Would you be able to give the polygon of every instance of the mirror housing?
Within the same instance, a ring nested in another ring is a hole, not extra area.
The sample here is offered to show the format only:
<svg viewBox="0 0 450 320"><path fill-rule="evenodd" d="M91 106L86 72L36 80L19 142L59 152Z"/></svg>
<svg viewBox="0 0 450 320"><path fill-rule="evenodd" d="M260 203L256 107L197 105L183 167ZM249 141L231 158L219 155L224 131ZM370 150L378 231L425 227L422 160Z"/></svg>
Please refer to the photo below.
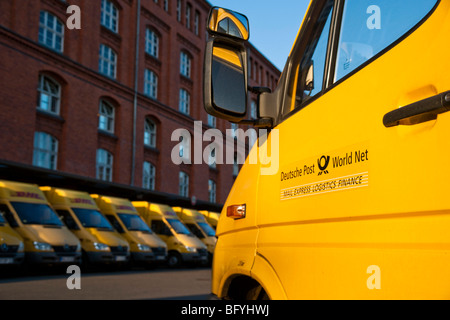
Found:
<svg viewBox="0 0 450 320"><path fill-rule="evenodd" d="M226 9L217 7L213 7L210 12L208 21L207 26L209 32L224 36L228 36L229 37L246 41L249 39L249 23L247 17L239 13Z"/></svg>
<svg viewBox="0 0 450 320"><path fill-rule="evenodd" d="M216 117L237 123L242 121L247 116L248 59L248 55L245 43L249 36L248 29L248 21L246 17L232 11L215 7L210 10L210 16L208 22L208 30L211 36L208 40L206 45L204 67L204 104L206 112Z"/></svg>

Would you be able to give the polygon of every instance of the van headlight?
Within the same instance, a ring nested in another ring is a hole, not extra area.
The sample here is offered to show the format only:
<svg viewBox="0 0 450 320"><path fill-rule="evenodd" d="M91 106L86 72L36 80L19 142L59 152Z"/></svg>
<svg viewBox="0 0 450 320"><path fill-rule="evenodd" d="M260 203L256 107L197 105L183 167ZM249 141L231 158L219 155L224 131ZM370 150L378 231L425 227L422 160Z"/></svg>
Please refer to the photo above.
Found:
<svg viewBox="0 0 450 320"><path fill-rule="evenodd" d="M110 249L108 245L102 243L98 243L94 242L93 244L95 249L101 251L110 251Z"/></svg>
<svg viewBox="0 0 450 320"><path fill-rule="evenodd" d="M47 243L40 242L34 241L33 244L36 250L43 251L53 251L53 249L51 245Z"/></svg>
<svg viewBox="0 0 450 320"><path fill-rule="evenodd" d="M191 247L187 246L185 247L188 252L193 252L193 253L197 252L197 249L195 247Z"/></svg>
<svg viewBox="0 0 450 320"><path fill-rule="evenodd" d="M22 242L21 241L18 248L18 252L23 252L24 250L24 243Z"/></svg>
<svg viewBox="0 0 450 320"><path fill-rule="evenodd" d="M76 252L81 252L81 245L82 244L78 243L76 248Z"/></svg>
<svg viewBox="0 0 450 320"><path fill-rule="evenodd" d="M151 250L150 246L141 244L137 244L138 249L141 251L151 251Z"/></svg>

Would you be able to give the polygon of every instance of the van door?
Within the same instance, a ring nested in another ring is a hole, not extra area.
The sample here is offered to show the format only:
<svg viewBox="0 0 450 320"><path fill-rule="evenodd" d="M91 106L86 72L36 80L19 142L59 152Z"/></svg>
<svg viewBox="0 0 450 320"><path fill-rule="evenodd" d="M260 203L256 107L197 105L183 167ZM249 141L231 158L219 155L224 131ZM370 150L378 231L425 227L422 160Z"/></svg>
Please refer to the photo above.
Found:
<svg viewBox="0 0 450 320"><path fill-rule="evenodd" d="M449 298L450 274L445 271L450 262L448 229L450 222L450 204L445 195L445 182L450 176L450 167L443 164L450 162L450 113L445 113L415 125L386 127L383 123L384 116L391 111L450 90L448 49L442 50L450 30L449 18L450 2L433 0L379 0L314 1L285 68L286 80L277 90L284 90L280 123L275 129L279 130L279 150L280 166L277 175L260 176L257 223L259 227L257 254L270 264L289 299L438 298Z"/></svg>

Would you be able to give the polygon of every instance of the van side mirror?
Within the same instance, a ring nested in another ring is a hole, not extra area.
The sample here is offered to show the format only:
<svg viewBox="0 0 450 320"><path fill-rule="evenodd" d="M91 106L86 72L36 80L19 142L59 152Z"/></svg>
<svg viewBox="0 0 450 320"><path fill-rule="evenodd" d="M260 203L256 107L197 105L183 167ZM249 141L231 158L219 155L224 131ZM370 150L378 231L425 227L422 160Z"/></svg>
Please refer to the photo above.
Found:
<svg viewBox="0 0 450 320"><path fill-rule="evenodd" d="M217 7L213 7L211 10L208 21L208 30L213 33L227 36L246 41L249 39L249 23L247 17L239 13L226 9Z"/></svg>
<svg viewBox="0 0 450 320"><path fill-rule="evenodd" d="M213 116L233 122L239 122L245 118L247 113L247 82L248 55L245 43L249 37L248 20L244 15L225 9L215 7L211 9L208 24L208 30L211 36L207 41L205 53L204 76L204 100L205 110Z"/></svg>

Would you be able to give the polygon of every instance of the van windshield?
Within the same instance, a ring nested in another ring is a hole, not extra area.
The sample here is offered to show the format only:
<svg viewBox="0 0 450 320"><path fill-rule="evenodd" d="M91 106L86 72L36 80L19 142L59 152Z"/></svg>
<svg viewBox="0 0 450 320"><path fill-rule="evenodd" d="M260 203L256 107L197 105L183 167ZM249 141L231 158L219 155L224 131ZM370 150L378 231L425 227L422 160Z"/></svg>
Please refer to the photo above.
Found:
<svg viewBox="0 0 450 320"><path fill-rule="evenodd" d="M17 202L10 202L19 216L23 224L27 224L44 225L63 226L63 224L60 220L55 212L46 204L29 203Z"/></svg>
<svg viewBox="0 0 450 320"><path fill-rule="evenodd" d="M0 224L5 224L5 220L1 212L0 213Z"/></svg>
<svg viewBox="0 0 450 320"><path fill-rule="evenodd" d="M171 226L177 234L181 234L192 235L192 234L183 223L176 219L167 219L167 221Z"/></svg>
<svg viewBox="0 0 450 320"><path fill-rule="evenodd" d="M72 208L72 209L76 215L83 227L88 228L94 228L103 230L108 231L113 231L113 228L106 218L97 210L78 208Z"/></svg>
<svg viewBox="0 0 450 320"><path fill-rule="evenodd" d="M135 214L118 214L119 217L129 231L140 231L152 234L153 233L152 231L147 224L143 221L141 217Z"/></svg>
<svg viewBox="0 0 450 320"><path fill-rule="evenodd" d="M206 233L206 235L210 237L214 237L215 236L215 232L207 223L203 222L198 222L198 224L202 230Z"/></svg>

